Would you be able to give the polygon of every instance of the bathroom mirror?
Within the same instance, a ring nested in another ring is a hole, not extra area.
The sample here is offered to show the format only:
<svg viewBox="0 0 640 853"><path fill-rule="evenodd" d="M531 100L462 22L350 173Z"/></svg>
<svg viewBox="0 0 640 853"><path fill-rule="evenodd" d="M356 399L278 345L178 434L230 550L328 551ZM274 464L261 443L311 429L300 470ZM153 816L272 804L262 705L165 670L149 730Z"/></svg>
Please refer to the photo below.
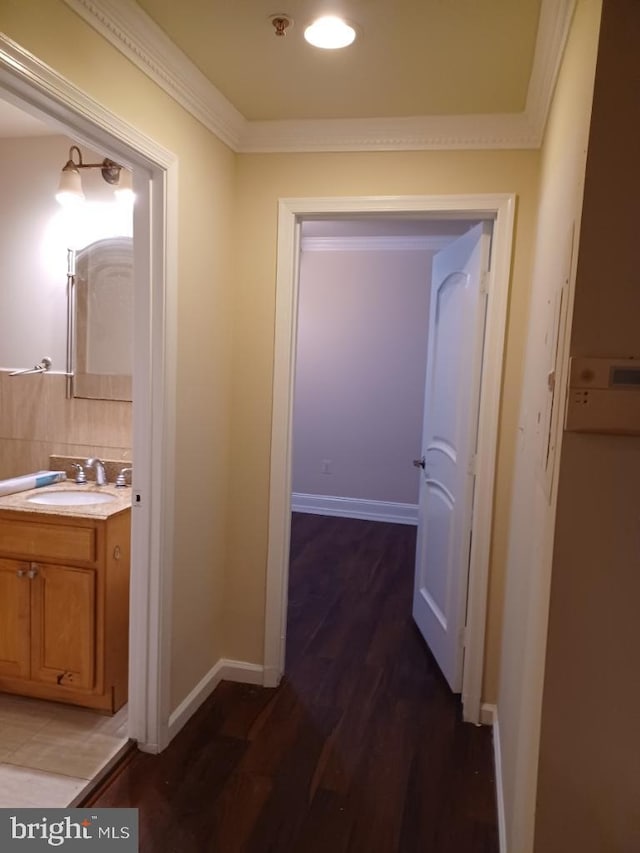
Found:
<svg viewBox="0 0 640 853"><path fill-rule="evenodd" d="M73 396L83 398L132 401L133 317L133 242L131 237L115 237L95 241L77 252L75 258L74 295L74 357Z"/></svg>

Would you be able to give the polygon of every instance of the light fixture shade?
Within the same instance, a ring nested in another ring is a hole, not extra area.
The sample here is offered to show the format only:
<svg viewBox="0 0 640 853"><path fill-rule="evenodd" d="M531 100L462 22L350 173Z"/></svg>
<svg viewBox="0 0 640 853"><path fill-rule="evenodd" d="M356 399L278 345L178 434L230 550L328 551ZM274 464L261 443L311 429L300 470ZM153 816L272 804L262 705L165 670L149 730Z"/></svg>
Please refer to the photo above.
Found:
<svg viewBox="0 0 640 853"><path fill-rule="evenodd" d="M61 205L66 205L80 202L84 200L84 194L82 188L81 179L79 171L68 163L61 172L58 190L56 194L56 199Z"/></svg>
<svg viewBox="0 0 640 853"><path fill-rule="evenodd" d="M330 15L319 18L304 30L304 37L306 41L316 47L327 49L340 49L349 45L356 39L356 29L337 16Z"/></svg>
<svg viewBox="0 0 640 853"><path fill-rule="evenodd" d="M132 177L131 171L122 167L120 171L119 180L114 192L119 201L133 201L135 197L133 190Z"/></svg>

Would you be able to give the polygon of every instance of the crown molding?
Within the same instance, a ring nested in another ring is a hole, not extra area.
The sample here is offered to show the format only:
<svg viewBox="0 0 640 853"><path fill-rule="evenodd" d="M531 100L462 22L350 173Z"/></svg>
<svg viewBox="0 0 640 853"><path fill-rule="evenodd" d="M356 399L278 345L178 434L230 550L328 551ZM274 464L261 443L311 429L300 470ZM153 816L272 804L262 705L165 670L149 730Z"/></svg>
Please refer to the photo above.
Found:
<svg viewBox="0 0 640 853"><path fill-rule="evenodd" d="M240 152L247 153L350 151L382 150L386 151L419 150L531 148L538 146L538 134L530 125L526 113L514 114L436 116L365 119L350 119L248 122L248 131L241 141Z"/></svg>
<svg viewBox="0 0 640 853"><path fill-rule="evenodd" d="M536 148L540 146L574 7L576 0L542 0L535 51L525 110L521 113L360 119L248 121L221 93L133 0L63 0L70 7L199 121L237 153L309 152L387 150L499 149Z"/></svg>
<svg viewBox="0 0 640 853"><path fill-rule="evenodd" d="M247 122L242 115L199 70L195 65L133 0L63 0L66 4L89 24L185 109L233 150L237 151Z"/></svg>
<svg viewBox="0 0 640 853"><path fill-rule="evenodd" d="M350 236L345 235L327 237L313 236L301 237L301 250L308 252L319 252L342 251L356 252L379 251L422 251L437 252L450 243L456 237L443 235L435 236L420 235L386 236Z"/></svg>
<svg viewBox="0 0 640 853"><path fill-rule="evenodd" d="M558 74L575 7L576 0L542 0L534 58L529 84L525 111L530 125L535 130L538 148L541 144Z"/></svg>

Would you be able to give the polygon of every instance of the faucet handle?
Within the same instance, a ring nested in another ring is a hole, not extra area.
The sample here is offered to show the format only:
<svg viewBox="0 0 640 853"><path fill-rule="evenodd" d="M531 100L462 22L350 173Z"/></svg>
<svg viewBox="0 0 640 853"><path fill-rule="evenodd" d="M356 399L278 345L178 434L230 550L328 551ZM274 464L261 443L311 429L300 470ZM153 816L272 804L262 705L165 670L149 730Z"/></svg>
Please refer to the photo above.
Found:
<svg viewBox="0 0 640 853"><path fill-rule="evenodd" d="M117 487L125 487L128 485L126 481L126 474L132 474L132 467L123 467L120 471L116 478L115 485Z"/></svg>
<svg viewBox="0 0 640 853"><path fill-rule="evenodd" d="M72 463L71 467L76 470L75 483L78 484L87 484L87 478L82 464Z"/></svg>

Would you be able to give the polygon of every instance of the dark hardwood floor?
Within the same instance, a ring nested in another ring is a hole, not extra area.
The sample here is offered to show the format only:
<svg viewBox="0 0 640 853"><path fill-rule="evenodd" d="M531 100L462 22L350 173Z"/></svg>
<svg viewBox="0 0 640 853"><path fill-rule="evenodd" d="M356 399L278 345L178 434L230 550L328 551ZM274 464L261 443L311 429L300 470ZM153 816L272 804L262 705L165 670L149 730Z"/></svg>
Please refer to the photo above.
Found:
<svg viewBox="0 0 640 853"><path fill-rule="evenodd" d="M415 537L415 527L294 514L292 528L289 612L286 677L277 691L223 682L161 756L137 753L91 803L97 807L134 806L140 810L141 853L241 853L498 853L491 738L490 730L461 723L459 701L452 695L410 617Z"/></svg>

